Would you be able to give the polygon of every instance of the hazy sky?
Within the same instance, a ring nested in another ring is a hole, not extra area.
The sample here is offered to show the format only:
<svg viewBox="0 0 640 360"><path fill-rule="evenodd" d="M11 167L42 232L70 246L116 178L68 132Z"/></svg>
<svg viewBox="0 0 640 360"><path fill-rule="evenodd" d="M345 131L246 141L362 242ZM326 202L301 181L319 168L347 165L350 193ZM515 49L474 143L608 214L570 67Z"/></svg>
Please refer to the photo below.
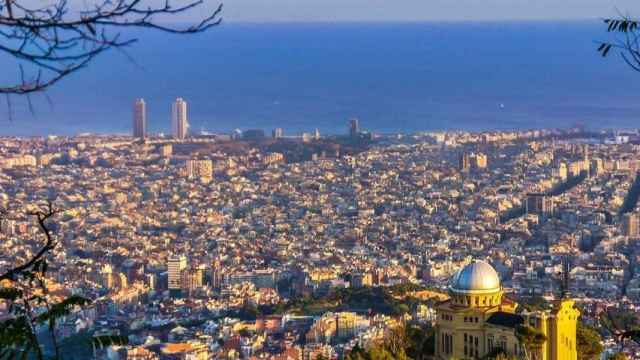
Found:
<svg viewBox="0 0 640 360"><path fill-rule="evenodd" d="M430 20L484 20L545 19L553 20L560 19L579 19L609 16L615 14L617 9L640 16L640 0L228 0L224 2L225 7L224 16L227 21L255 21L259 22L282 21L419 21ZM213 6L216 0L204 0L209 6Z"/></svg>

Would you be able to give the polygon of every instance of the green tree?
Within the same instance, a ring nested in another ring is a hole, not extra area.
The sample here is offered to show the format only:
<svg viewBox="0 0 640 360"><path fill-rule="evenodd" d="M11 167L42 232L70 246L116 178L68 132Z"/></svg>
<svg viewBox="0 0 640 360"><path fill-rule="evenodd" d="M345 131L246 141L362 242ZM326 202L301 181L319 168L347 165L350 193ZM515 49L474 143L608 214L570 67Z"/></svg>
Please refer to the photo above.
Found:
<svg viewBox="0 0 640 360"><path fill-rule="evenodd" d="M624 353L618 352L608 357L608 360L628 360L629 358Z"/></svg>
<svg viewBox="0 0 640 360"><path fill-rule="evenodd" d="M395 356L399 358L403 357L406 358L406 350L409 344L409 340L407 334L406 325L403 323L389 330L385 337L384 343L382 348L386 350Z"/></svg>
<svg viewBox="0 0 640 360"><path fill-rule="evenodd" d="M497 348L490 352L481 359L486 360L517 360L519 359L515 356L510 356L506 354L505 353L503 349Z"/></svg>
<svg viewBox="0 0 640 360"><path fill-rule="evenodd" d="M599 333L593 328L583 324L582 322L579 322L577 327L576 334L577 348L578 358L582 360L598 360L603 350L603 347L601 343L602 339Z"/></svg>
<svg viewBox="0 0 640 360"><path fill-rule="evenodd" d="M407 355L412 359L421 360L428 358L434 354L435 346L435 332L433 328L429 327L407 326L406 329L406 335L408 344L406 350Z"/></svg>
<svg viewBox="0 0 640 360"><path fill-rule="evenodd" d="M629 312L611 309L600 314L599 320L601 325L612 335L617 344L624 348L626 341L629 340L633 341L637 344L640 344L640 329L638 317L634 314Z"/></svg>
<svg viewBox="0 0 640 360"><path fill-rule="evenodd" d="M516 328L516 336L523 348L525 357L528 360L536 359L539 351L542 345L546 341L546 337L543 333L532 327L524 325L521 325Z"/></svg>

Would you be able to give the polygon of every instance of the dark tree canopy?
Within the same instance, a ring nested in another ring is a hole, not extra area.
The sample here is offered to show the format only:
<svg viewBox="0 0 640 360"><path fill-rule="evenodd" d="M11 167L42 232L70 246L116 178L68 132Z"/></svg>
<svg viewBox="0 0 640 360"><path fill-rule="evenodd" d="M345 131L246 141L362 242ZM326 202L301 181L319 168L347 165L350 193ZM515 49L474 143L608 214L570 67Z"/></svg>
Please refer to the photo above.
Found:
<svg viewBox="0 0 640 360"><path fill-rule="evenodd" d="M608 357L608 360L628 360L629 358L623 353L618 352Z"/></svg>
<svg viewBox="0 0 640 360"><path fill-rule="evenodd" d="M211 11L203 14L199 20L192 24L184 26L172 25L168 20L173 16L191 11L202 11L203 0L177 0L177 5L168 0L102 0L86 5L84 9L77 9L66 0L45 0L41 1L19 0L0 0L0 52L17 59L19 64L15 70L15 83L0 84L0 94L28 94L44 90L72 73L84 68L96 57L109 49L121 49L134 43L136 39L123 35L122 30L129 28L145 28L177 34L191 34L201 32L221 23L222 4Z"/></svg>
<svg viewBox="0 0 640 360"><path fill-rule="evenodd" d="M578 357L579 359L590 360L598 360L603 350L603 347L601 343L601 337L596 330L579 322L576 332L576 337Z"/></svg>

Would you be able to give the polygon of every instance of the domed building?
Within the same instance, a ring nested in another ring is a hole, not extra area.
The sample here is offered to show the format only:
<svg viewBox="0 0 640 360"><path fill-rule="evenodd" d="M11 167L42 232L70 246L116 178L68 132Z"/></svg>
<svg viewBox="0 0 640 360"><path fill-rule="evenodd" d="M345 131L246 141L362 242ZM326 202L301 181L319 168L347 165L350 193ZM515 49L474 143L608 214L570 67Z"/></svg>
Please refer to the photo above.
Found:
<svg viewBox="0 0 640 360"><path fill-rule="evenodd" d="M491 265L483 261L476 260L460 269L450 280L448 289L450 298L437 306L436 335L436 358L441 359L479 359L490 353L501 350L509 355L521 356L524 351L515 334L516 329L522 325L531 326L545 335L547 339L537 352L536 360L577 360L576 339L576 328L579 311L574 308L574 301L566 297L556 303L553 309L533 312L518 311L518 304L505 297L499 275Z"/></svg>

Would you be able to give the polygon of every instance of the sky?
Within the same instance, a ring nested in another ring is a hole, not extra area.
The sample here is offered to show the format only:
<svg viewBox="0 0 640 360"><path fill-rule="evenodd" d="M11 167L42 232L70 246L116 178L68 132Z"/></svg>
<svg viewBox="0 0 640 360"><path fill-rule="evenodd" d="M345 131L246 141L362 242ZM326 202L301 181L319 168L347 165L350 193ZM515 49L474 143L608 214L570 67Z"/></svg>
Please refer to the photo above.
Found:
<svg viewBox="0 0 640 360"><path fill-rule="evenodd" d="M236 22L309 22L326 21L330 22L353 21L391 21L395 22L412 21L489 21L512 20L572 20L605 17L614 15L619 11L640 16L640 1L636 0L228 0L224 2L224 17L226 21ZM216 4L215 0L204 0L211 7Z"/></svg>

